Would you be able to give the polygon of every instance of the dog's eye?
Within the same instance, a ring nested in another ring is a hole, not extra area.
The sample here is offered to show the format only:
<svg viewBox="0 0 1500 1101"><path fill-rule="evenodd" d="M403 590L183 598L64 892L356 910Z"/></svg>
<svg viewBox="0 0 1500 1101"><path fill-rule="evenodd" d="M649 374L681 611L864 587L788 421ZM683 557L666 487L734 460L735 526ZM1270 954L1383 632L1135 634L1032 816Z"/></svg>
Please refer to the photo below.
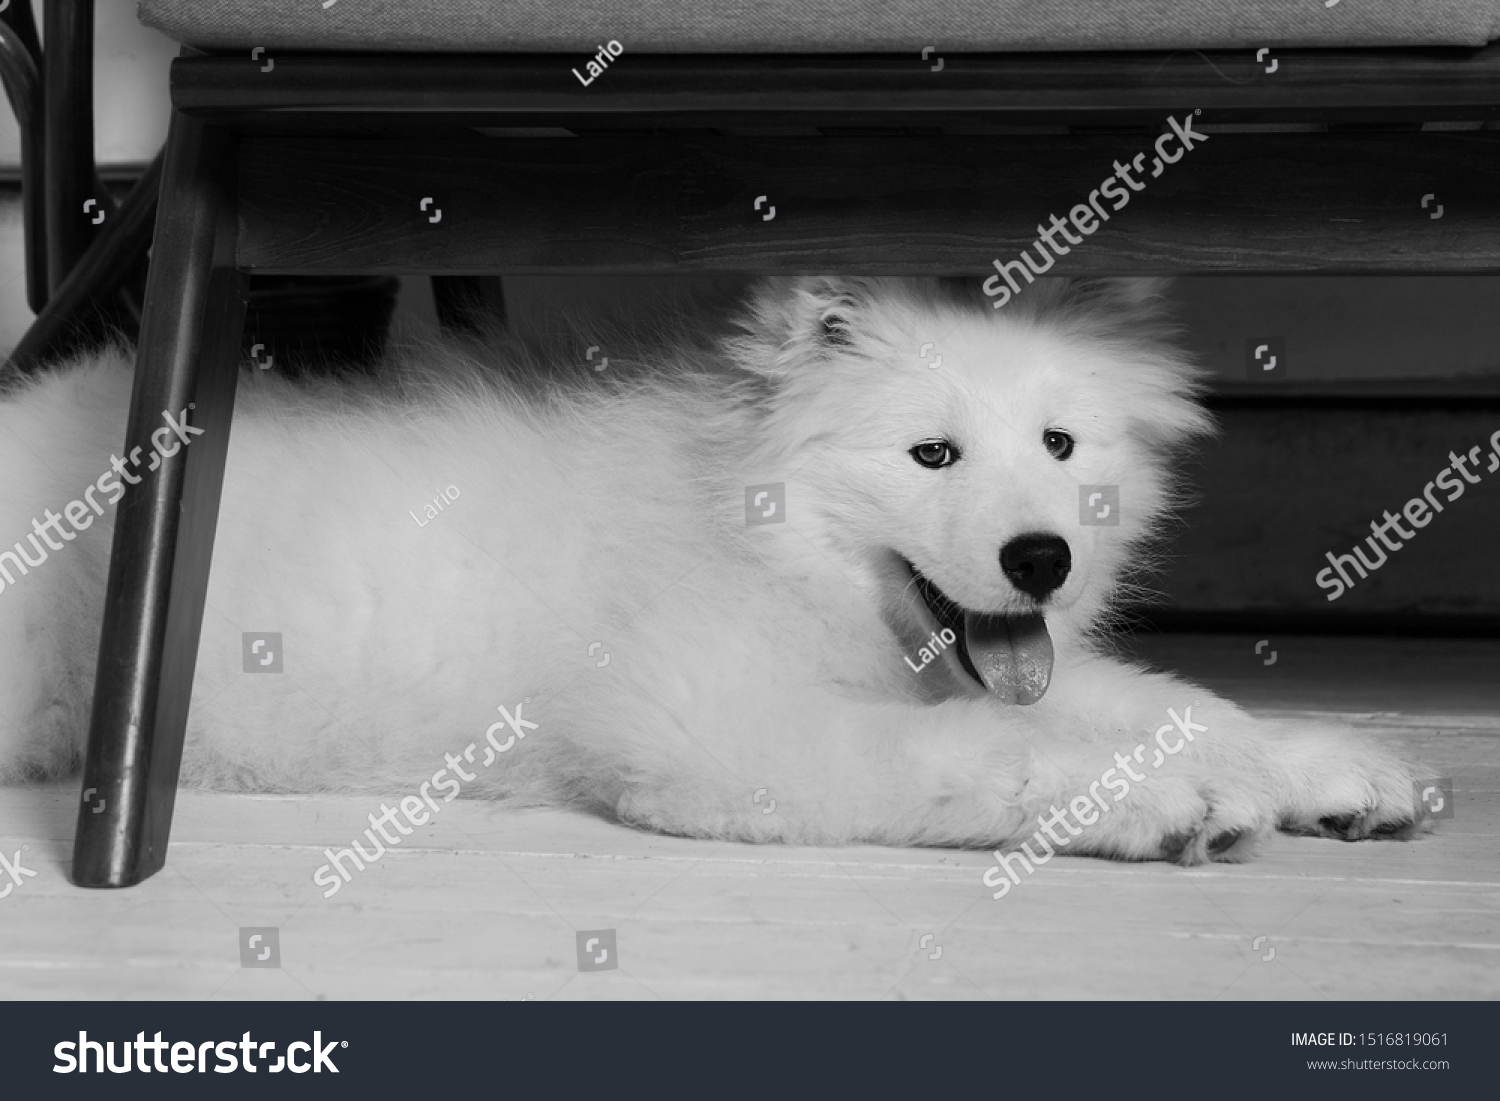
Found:
<svg viewBox="0 0 1500 1101"><path fill-rule="evenodd" d="M1075 444L1073 437L1067 433L1059 430L1049 430L1044 433L1043 439L1045 447L1052 456L1060 461L1068 459L1073 452Z"/></svg>
<svg viewBox="0 0 1500 1101"><path fill-rule="evenodd" d="M938 469L952 465L960 456L958 450L946 440L939 439L924 442L912 448L909 453L919 464L932 469Z"/></svg>

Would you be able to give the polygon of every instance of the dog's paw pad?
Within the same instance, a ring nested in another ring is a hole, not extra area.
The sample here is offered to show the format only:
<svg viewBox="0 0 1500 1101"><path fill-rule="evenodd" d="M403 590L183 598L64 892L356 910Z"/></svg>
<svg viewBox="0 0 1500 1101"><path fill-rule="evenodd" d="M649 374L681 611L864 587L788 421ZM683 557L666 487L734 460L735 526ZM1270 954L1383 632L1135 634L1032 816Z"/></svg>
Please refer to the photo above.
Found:
<svg viewBox="0 0 1500 1101"><path fill-rule="evenodd" d="M1227 854L1249 836L1252 831L1242 828L1225 831L1211 838L1208 842L1207 849L1210 856L1216 858Z"/></svg>
<svg viewBox="0 0 1500 1101"><path fill-rule="evenodd" d="M1185 842L1178 843L1181 835L1176 835L1164 842L1163 853L1165 858L1182 866L1189 867L1211 862L1241 862L1251 857L1260 831L1250 826L1219 828L1207 822L1204 828L1188 836Z"/></svg>
<svg viewBox="0 0 1500 1101"><path fill-rule="evenodd" d="M1373 812L1326 815L1319 819L1316 830L1296 830L1292 831L1346 841L1372 840L1410 840L1431 829L1431 822L1419 822L1410 816L1382 819Z"/></svg>
<svg viewBox="0 0 1500 1101"><path fill-rule="evenodd" d="M1197 831L1175 831L1162 836L1160 843L1161 854L1164 859L1178 863L1191 864L1201 862L1193 858L1196 840L1198 836Z"/></svg>
<svg viewBox="0 0 1500 1101"><path fill-rule="evenodd" d="M1326 836L1343 840L1356 840L1363 836L1363 814L1346 813L1335 815L1328 815L1319 819L1320 831Z"/></svg>
<svg viewBox="0 0 1500 1101"><path fill-rule="evenodd" d="M1379 824L1369 831L1368 837L1383 840L1411 840L1432 828L1430 821L1420 822L1412 818L1389 821Z"/></svg>

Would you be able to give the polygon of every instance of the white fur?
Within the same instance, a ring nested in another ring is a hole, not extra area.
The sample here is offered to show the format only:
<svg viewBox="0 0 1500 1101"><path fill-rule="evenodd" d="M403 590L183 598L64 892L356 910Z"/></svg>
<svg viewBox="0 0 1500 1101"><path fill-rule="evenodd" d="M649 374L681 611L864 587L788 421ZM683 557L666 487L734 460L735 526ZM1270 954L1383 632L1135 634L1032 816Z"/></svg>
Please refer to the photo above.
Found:
<svg viewBox="0 0 1500 1101"><path fill-rule="evenodd" d="M1185 705L1208 730L1069 848L1130 858L1235 859L1272 826L1351 837L1406 829L1412 816L1409 767L1348 731L1267 725L1199 687L1107 659L1093 635L1146 556L1172 498L1166 465L1174 449L1210 429L1190 366L1168 345L1151 283L1043 281L998 313L924 281L810 278L763 283L735 335L715 349L700 340L631 358L610 347L610 370L559 380L521 346L419 348L374 381L302 384L248 371L237 401L182 774L185 783L242 790L410 792L520 700L539 728L468 787L512 799L568 802L673 833L764 840L1002 846L1032 835L1038 814L1075 796ZM76 764L85 732L110 535L107 517L0 594L0 780L57 775ZM1058 659L1050 693L1034 707L1001 706L937 664L915 675L904 661L924 636L898 553L971 610L1018 613L1032 607L998 569L999 546L1033 530L1060 533L1072 547L1074 571L1046 608ZM8 548L47 507L59 512L120 455L130 370L121 354L47 375L0 402L0 537ZM1119 484L1121 526L1079 526L1078 485ZM244 631L282 632L285 674L241 672ZM785 482L786 522L746 527L745 486ZM964 458L946 471L921 468L907 450L932 436L959 441ZM1049 427L1073 433L1077 452L1060 463L1041 444ZM449 485L459 496L422 527L411 516ZM943 357L935 370L917 352L927 342Z"/></svg>

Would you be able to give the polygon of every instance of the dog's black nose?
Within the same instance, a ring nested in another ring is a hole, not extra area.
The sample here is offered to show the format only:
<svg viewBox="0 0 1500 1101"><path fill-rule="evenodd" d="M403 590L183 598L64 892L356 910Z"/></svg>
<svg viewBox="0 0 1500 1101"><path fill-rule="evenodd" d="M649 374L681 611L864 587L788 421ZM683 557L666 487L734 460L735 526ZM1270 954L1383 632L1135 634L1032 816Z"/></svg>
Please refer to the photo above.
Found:
<svg viewBox="0 0 1500 1101"><path fill-rule="evenodd" d="M1014 538L1000 549L999 558L1002 570L1014 586L1038 601L1043 601L1064 583L1071 569L1071 553L1067 542L1058 536L1040 533L1031 533Z"/></svg>

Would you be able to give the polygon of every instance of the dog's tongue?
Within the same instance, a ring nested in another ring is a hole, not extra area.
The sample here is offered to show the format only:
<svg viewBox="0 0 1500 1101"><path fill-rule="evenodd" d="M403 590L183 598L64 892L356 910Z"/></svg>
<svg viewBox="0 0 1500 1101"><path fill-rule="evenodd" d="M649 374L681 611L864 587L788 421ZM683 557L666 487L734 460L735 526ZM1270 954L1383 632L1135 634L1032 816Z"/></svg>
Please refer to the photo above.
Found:
<svg viewBox="0 0 1500 1101"><path fill-rule="evenodd" d="M1041 699L1047 691L1052 673L1054 658L1053 646L1042 615L1002 616L967 613L965 617L965 647L971 663L991 693L1005 702L1029 705Z"/></svg>

